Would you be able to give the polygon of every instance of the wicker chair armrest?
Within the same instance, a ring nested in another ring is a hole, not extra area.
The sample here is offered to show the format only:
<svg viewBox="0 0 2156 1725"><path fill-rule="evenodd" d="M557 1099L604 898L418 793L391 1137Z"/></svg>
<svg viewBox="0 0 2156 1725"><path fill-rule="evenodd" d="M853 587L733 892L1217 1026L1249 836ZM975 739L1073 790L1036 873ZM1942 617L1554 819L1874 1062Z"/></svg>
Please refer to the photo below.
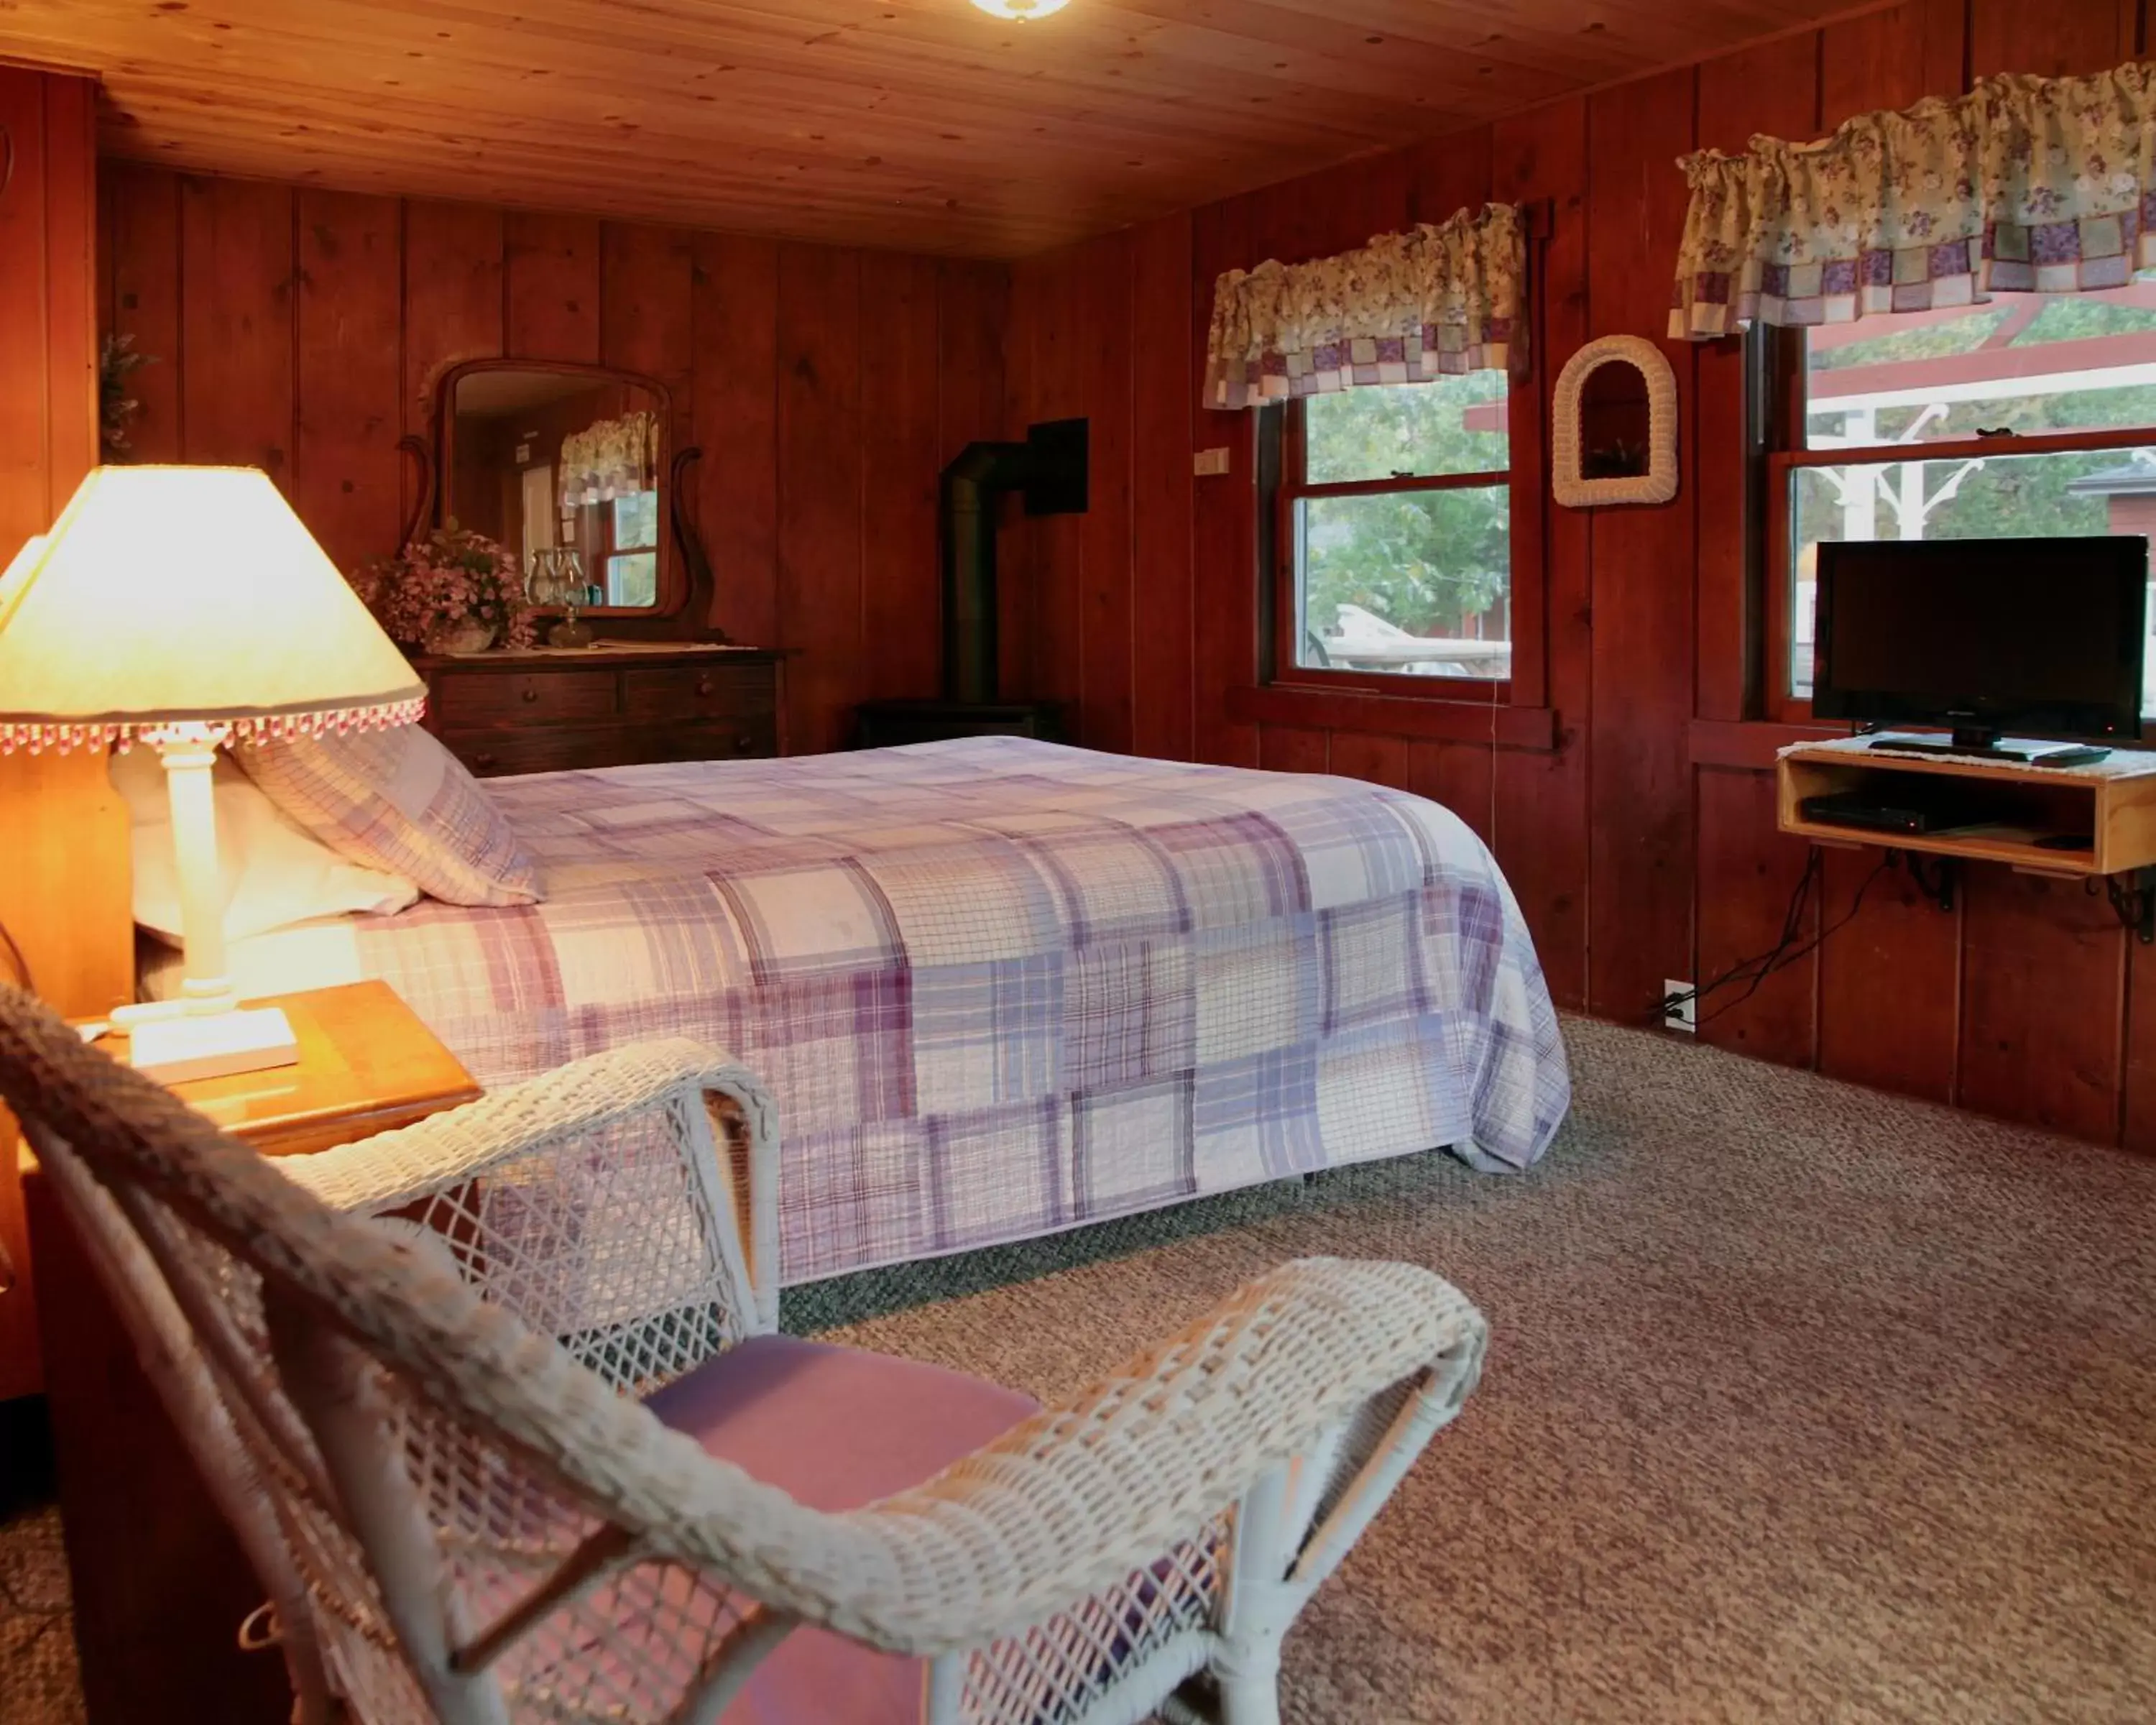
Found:
<svg viewBox="0 0 2156 1725"><path fill-rule="evenodd" d="M704 1045L679 1038L644 1041L592 1055L422 1121L307 1157L280 1159L274 1165L289 1178L335 1209L372 1214L397 1210L480 1176L489 1169L642 1115L696 1100L709 1111L715 1132L719 1178L747 1269L761 1327L776 1325L778 1114L775 1101L754 1074ZM676 1137L677 1149L688 1159L694 1147Z"/></svg>
<svg viewBox="0 0 2156 1725"><path fill-rule="evenodd" d="M912 1490L848 1514L823 1517L794 1506L786 1536L758 1551L731 1471L716 1471L695 1485L680 1475L667 1494L677 1512L672 1527L642 1530L650 1548L727 1568L776 1605L893 1652L932 1657L1019 1631L1127 1579L1203 1532L1252 1489L1378 1399L1413 1380L1421 1413L1411 1436L1415 1450L1455 1413L1476 1380L1487 1325L1461 1293L1433 1273L1406 1264L1315 1259L1291 1262L1245 1286L1186 1330Z"/></svg>

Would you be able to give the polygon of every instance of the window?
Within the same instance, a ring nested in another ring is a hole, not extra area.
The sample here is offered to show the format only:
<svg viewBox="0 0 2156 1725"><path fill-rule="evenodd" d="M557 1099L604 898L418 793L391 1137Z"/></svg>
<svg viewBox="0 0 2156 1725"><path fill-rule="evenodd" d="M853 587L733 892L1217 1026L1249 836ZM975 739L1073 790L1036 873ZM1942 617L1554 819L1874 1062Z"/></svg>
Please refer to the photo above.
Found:
<svg viewBox="0 0 2156 1725"><path fill-rule="evenodd" d="M2002 295L1989 304L1905 314L1790 333L1784 362L1799 391L1784 452L1772 458L1772 496L1785 531L1777 532L1779 603L1772 609L1776 678L1799 716L1811 692L1816 561L1821 542L1865 539L1941 539L2156 531L2156 280L2110 291L2070 295ZM2143 706L2156 713L2156 685L2150 686Z"/></svg>
<svg viewBox="0 0 2156 1725"><path fill-rule="evenodd" d="M618 495L611 503L608 523L609 545L605 562L604 603L613 606L647 608L657 603L658 561L658 492L654 489Z"/></svg>
<svg viewBox="0 0 2156 1725"><path fill-rule="evenodd" d="M1281 671L1317 678L1339 674L1394 680L1406 677L1476 680L1486 688L1511 676L1512 602L1507 377L1502 372L1478 372L1414 385L1369 387L1306 398L1286 406L1281 429L1276 532L1276 659Z"/></svg>

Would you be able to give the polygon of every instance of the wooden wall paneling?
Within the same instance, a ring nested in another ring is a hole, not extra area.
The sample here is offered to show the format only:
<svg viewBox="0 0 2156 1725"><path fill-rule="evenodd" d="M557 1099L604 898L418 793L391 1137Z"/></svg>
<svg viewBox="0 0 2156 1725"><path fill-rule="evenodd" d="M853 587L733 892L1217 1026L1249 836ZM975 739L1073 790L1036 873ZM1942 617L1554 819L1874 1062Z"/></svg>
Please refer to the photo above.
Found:
<svg viewBox="0 0 2156 1725"><path fill-rule="evenodd" d="M1258 726L1258 758L1255 764L1265 771L1322 773L1330 772L1330 732L1265 723Z"/></svg>
<svg viewBox="0 0 2156 1725"><path fill-rule="evenodd" d="M2030 5L2026 0L1970 0L1969 59L1972 74L1979 78L2005 71L2063 77L2107 70L2133 55L2138 32L2136 0L2076 0L2076 3L2055 6Z"/></svg>
<svg viewBox="0 0 2156 1725"><path fill-rule="evenodd" d="M1589 514L1555 506L1538 479L1543 555L1547 574L1541 626L1546 698L1557 712L1558 748L1548 752L1501 748L1494 762L1495 849L1531 929L1553 996L1568 1009L1585 1006L1589 983L1589 710L1592 677L1590 584L1592 549ZM1542 256L1540 398L1545 410L1561 365L1586 340L1589 295L1586 104L1573 100L1500 123L1492 129L1491 195L1520 202L1550 201L1553 230Z"/></svg>
<svg viewBox="0 0 2156 1725"><path fill-rule="evenodd" d="M1024 521L1007 506L1001 515L998 605L999 628L999 688L1005 699L1033 699L1035 665L1040 651L1036 619L1040 595L1040 552L1034 523ZM1025 260L1011 266L1009 280L1004 378L1004 434L1010 438L1021 437L1035 416L1037 350L1045 316L1048 270L1040 260Z"/></svg>
<svg viewBox="0 0 2156 1725"><path fill-rule="evenodd" d="M1357 249L1377 234L1399 231L1413 220L1414 177L1419 151L1408 147L1368 156L1265 188L1255 194L1263 211L1258 226L1260 255L1293 264Z"/></svg>
<svg viewBox="0 0 2156 1725"><path fill-rule="evenodd" d="M23 539L46 530L97 457L95 234L99 214L90 110L95 85L86 79L0 65L0 119L13 156L0 184L0 559L11 559ZM0 881L0 916L28 967L21 978L1 958L0 976L29 985L63 1012L100 1013L132 994L132 951L124 908L130 888L125 812L105 776L101 752L0 757L0 828L10 837ZM36 1392L43 1384L31 1265L11 1120L0 1111L0 1240L15 1276L0 1296L0 1401Z"/></svg>
<svg viewBox="0 0 2156 1725"><path fill-rule="evenodd" d="M2088 1138L2110 1141L2118 1135L2128 937L2102 893L2089 894L2082 881L2021 875L1995 866L1975 865L1964 870L1965 919L1958 1100L1965 1106Z"/></svg>
<svg viewBox="0 0 2156 1725"><path fill-rule="evenodd" d="M937 272L938 342L937 466L939 471L973 442L1011 435L1014 429L1008 424L1006 347L1010 318L1010 272L1006 265L943 259Z"/></svg>
<svg viewBox="0 0 2156 1725"><path fill-rule="evenodd" d="M1827 941L1818 957L1819 1070L1832 1076L1943 1102L1953 1098L1959 1039L1962 896L1951 914L1942 911L1900 870L1872 884L1860 916ZM1928 95L1953 96L1961 91L1967 27L1964 0L1907 0L1906 4L1828 24L1819 35L1822 128L1830 129L1853 114L1908 106ZM1876 865L1876 853L1829 850L1824 861L1829 915L1839 916Z"/></svg>
<svg viewBox="0 0 2156 1725"><path fill-rule="evenodd" d="M1254 766L1259 758L1255 726L1229 720L1225 711L1228 690L1249 684L1256 675L1255 482L1254 413L1229 413L1204 408L1195 388L1191 393L1193 451L1225 446L1230 452L1231 472L1194 481L1193 645L1196 758L1223 764ZM1222 272L1251 262L1253 208L1250 198L1239 197L1194 213L1191 300L1194 363L1200 386L1216 277Z"/></svg>
<svg viewBox="0 0 2156 1725"><path fill-rule="evenodd" d="M1086 244L1075 259L1083 331L1080 388L1090 427L1090 508L1077 523L1081 549L1081 703L1086 744L1113 752L1128 752L1133 738L1133 629L1149 626L1155 598L1134 588L1132 456L1134 417L1132 354L1132 244L1127 229Z"/></svg>
<svg viewBox="0 0 2156 1725"><path fill-rule="evenodd" d="M394 552L401 525L400 459L395 447L401 420L401 219L393 198L311 190L300 192L297 204L299 256L295 385L297 440L290 490L295 507L338 567L349 570L370 558Z"/></svg>
<svg viewBox="0 0 2156 1725"><path fill-rule="evenodd" d="M598 364L601 354L602 248L601 223L593 218L552 212L510 211L504 218L505 350L511 357L585 364Z"/></svg>
<svg viewBox="0 0 2156 1725"><path fill-rule="evenodd" d="M1023 435L1024 424L1014 423L1009 394L1010 364L1008 346L1012 323L1012 275L1008 266L944 259L938 270L939 331L937 433L934 481L940 490L941 471L971 443ZM999 693L1009 699L1027 648L1023 624L1014 624L1013 608L1027 600L1022 547L1014 532L1004 531L998 547Z"/></svg>
<svg viewBox="0 0 2156 1725"><path fill-rule="evenodd" d="M1697 773L1697 984L1704 984L1743 962L1771 952L1781 937L1789 904L1810 860L1810 845L1776 831L1776 784L1772 773L1702 767ZM1700 1040L1786 1065L1811 1066L1815 1057L1816 952L1785 964L1763 980L1754 993L1748 982L1733 983L1698 1002ZM1821 906L1815 894L1799 925L1799 941L1812 942L1821 927Z"/></svg>
<svg viewBox="0 0 2156 1725"><path fill-rule="evenodd" d="M100 264L110 280L110 331L134 336L134 350L148 361L130 374L127 391L140 406L127 428L131 459L169 463L182 459L183 344L182 338L178 177L170 172L110 162L98 170L106 210L105 254Z"/></svg>
<svg viewBox="0 0 2156 1725"><path fill-rule="evenodd" d="M262 467L290 495L295 429L295 193L290 187L261 182L189 177L180 181L182 342L193 353L213 356L213 363L191 367L183 377L184 458L187 462Z"/></svg>
<svg viewBox="0 0 2156 1725"><path fill-rule="evenodd" d="M1748 444L1746 342L1734 336L1695 349L1695 703L1700 718L1733 721L1758 711L1763 599L1754 551L1764 501ZM1789 900L1809 862L1810 847L1777 833L1772 774L1704 768L1695 785L1697 902L1692 981L1702 984L1773 947L1782 934ZM1794 34L1705 63L1698 70L1697 145L1741 151L1756 131L1801 141L1815 135L1819 124L1818 38ZM1737 983L1699 1002L1700 1039L1789 1065L1810 1066L1816 1055L1817 953L1794 958L1760 983ZM1811 941L1821 924L1816 900L1800 923L1799 940Z"/></svg>
<svg viewBox="0 0 2156 1725"><path fill-rule="evenodd" d="M1959 1024L1961 932L1966 894L1957 893L1952 911L1945 911L1901 868L1871 882L1861 912L1823 944L1819 952L1818 1065L1827 1076L1943 1103L1954 1098ZM1843 917L1881 860L1876 850L1824 850L1825 912L1830 921Z"/></svg>
<svg viewBox="0 0 2156 1725"><path fill-rule="evenodd" d="M1439 224L1466 208L1478 208L1491 199L1494 167L1495 135L1491 127L1482 127L1427 141L1409 151L1409 207L1405 218L1411 222Z"/></svg>
<svg viewBox="0 0 2156 1725"><path fill-rule="evenodd" d="M1191 475L1188 427L1199 387L1191 344L1188 311L1192 267L1192 220L1186 213L1148 223L1132 233L1132 578L1134 593L1132 748L1139 754L1168 759L1191 759L1194 747L1193 593L1194 481Z"/></svg>
<svg viewBox="0 0 2156 1725"><path fill-rule="evenodd" d="M672 434L675 448L696 442L693 379L695 357L693 315L695 235L687 230L608 223L601 230L601 280L600 350L603 363L652 377L667 387L672 409Z"/></svg>
<svg viewBox="0 0 2156 1725"><path fill-rule="evenodd" d="M787 244L779 252L778 453L778 614L779 644L802 649L788 666L789 748L796 753L831 751L845 744L860 683L862 506L860 439L860 255L855 252Z"/></svg>
<svg viewBox="0 0 2156 1725"><path fill-rule="evenodd" d="M13 151L12 176L0 192L0 302L10 309L0 323L0 553L11 559L23 540L49 527L54 517L48 410L51 359L48 335L46 242L48 193L45 77L26 69L0 65L0 121Z"/></svg>
<svg viewBox="0 0 2156 1725"><path fill-rule="evenodd" d="M1828 23L1819 32L1821 131L1830 131L1851 116L1882 109L1902 110L1929 95L1951 97L1962 93L1967 21L1966 0L1905 0L1902 4Z"/></svg>
<svg viewBox="0 0 2156 1725"><path fill-rule="evenodd" d="M110 262L113 247L113 230L116 218L112 187L108 174L97 173L95 192L95 329L101 334L116 329L113 275Z"/></svg>
<svg viewBox="0 0 2156 1725"><path fill-rule="evenodd" d="M436 434L434 391L445 371L466 361L502 357L504 351L504 217L500 210L470 205L413 200L404 203L403 431L432 438ZM406 506L413 501L413 476L408 462L401 483Z"/></svg>
<svg viewBox="0 0 2156 1725"><path fill-rule="evenodd" d="M1413 747L1407 789L1444 805L1460 818L1494 851L1496 834L1496 748L1482 742L1417 741Z"/></svg>
<svg viewBox="0 0 2156 1725"><path fill-rule="evenodd" d="M1756 488L1762 479L1748 439L1747 341L1731 336L1696 349L1697 670L1697 711L1703 719L1736 720L1758 713L1763 594L1755 583L1764 497ZM1740 153L1755 131L1801 141L1816 135L1820 121L1818 38L1805 34L1788 36L1705 63L1698 70L1698 146Z"/></svg>
<svg viewBox="0 0 2156 1725"><path fill-rule="evenodd" d="M2156 947L2144 946L2137 939L2128 942L2128 1012L2123 1055L2122 1122L2124 1147L2139 1154L2156 1154Z"/></svg>
<svg viewBox="0 0 2156 1725"><path fill-rule="evenodd" d="M1029 676L1032 698L1062 706L1067 736L1075 742L1087 742L1082 669L1086 648L1082 589L1086 516L1064 516L1026 519L1014 516L1014 526L1005 527L1005 544L1019 536L1029 547L1032 652ZM1086 343L1106 333L1079 326L1081 307L1075 252L1066 251L1032 262L1034 316L1027 392L1027 424L1083 414Z"/></svg>
<svg viewBox="0 0 2156 1725"><path fill-rule="evenodd" d="M1337 231L1348 235L1337 249L1358 248L1376 235L1404 230L1416 220L1414 151L1404 147L1344 165L1337 190ZM1466 136L1485 135L1481 127Z"/></svg>
<svg viewBox="0 0 2156 1725"><path fill-rule="evenodd" d="M1335 774L1413 793L1418 750L1422 746L1406 737L1358 731L1335 730L1331 734L1328 750L1329 770Z"/></svg>
<svg viewBox="0 0 2156 1725"><path fill-rule="evenodd" d="M765 646L778 640L778 245L766 239L706 233L696 240L691 311L696 368L692 412L703 454L693 471L698 528L716 574L712 620L738 641Z"/></svg>
<svg viewBox="0 0 2156 1725"><path fill-rule="evenodd" d="M1682 494L1671 506L1599 511L1593 521L1593 668L1590 879L1594 910L1590 1009L1627 1023L1652 1011L1665 978L1685 974L1691 963L1692 803L1686 733L1693 701L1687 661L1693 641L1695 425L1680 423ZM1670 165L1692 144L1695 72L1688 69L1624 85L1589 99L1590 253L1594 264L1589 327L1593 334L1658 331L1666 321L1671 261L1676 253L1688 200L1685 181ZM1666 344L1690 422L1691 354L1688 345Z"/></svg>
<svg viewBox="0 0 2156 1725"><path fill-rule="evenodd" d="M96 270L98 214L95 184L95 81L88 78L49 74L44 79L46 164L44 269L49 363L47 435L50 466L48 495L49 513L56 516L85 472L100 459Z"/></svg>
<svg viewBox="0 0 2156 1725"><path fill-rule="evenodd" d="M934 259L888 253L865 253L861 263L860 350L863 530L861 614L865 655L860 691L867 698L930 697L940 684L940 577L937 547L939 271Z"/></svg>

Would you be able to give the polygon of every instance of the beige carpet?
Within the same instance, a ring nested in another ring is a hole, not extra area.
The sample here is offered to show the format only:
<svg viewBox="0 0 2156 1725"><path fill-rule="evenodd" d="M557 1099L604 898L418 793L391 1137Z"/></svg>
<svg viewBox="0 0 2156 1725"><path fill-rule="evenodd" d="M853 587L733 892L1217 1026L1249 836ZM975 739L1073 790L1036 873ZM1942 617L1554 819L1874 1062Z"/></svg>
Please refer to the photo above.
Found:
<svg viewBox="0 0 2156 1725"><path fill-rule="evenodd" d="M2156 1705L2156 1164L1868 1094L1643 1033L1568 1019L1578 1099L1552 1158L1527 1179L1489 1179L1435 1155L1238 1196L1025 1247L850 1279L788 1296L788 1324L958 1365L1051 1395L1202 1310L1220 1292L1283 1258L1314 1252L1399 1256L1436 1266L1479 1300L1496 1328L1486 1381L1312 1609L1288 1647L1286 1717L1292 1725L1622 1725L1763 1721L2148 1725ZM14 1655L30 1628L0 1602L0 1721L66 1719L65 1707L17 1712ZM38 1522L0 1530L0 1576L24 1574L21 1539Z"/></svg>
<svg viewBox="0 0 2156 1725"><path fill-rule="evenodd" d="M2156 1706L2156 1164L1909 1104L1645 1034L1568 1019L1578 1092L1573 1119L1550 1159L1530 1178L1493 1181L1433 1157L1327 1178L1281 1213L1022 1284L852 1325L847 1339L957 1364L1051 1394L1201 1310L1220 1291L1281 1258L1315 1252L1395 1256L1437 1267L1478 1300L1495 1327L1485 1382L1306 1616L1287 1650L1286 1716L1292 1722L1474 1722L1474 1725L1707 1721L2152 1722Z"/></svg>

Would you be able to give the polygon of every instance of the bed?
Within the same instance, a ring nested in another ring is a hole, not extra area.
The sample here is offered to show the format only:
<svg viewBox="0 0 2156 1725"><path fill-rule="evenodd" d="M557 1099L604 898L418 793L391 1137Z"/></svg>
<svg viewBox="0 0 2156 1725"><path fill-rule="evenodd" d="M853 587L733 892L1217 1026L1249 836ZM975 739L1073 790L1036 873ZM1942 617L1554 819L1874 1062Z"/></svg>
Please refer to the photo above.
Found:
<svg viewBox="0 0 2156 1725"><path fill-rule="evenodd" d="M784 1111L781 1265L787 1282L1012 1241L1272 1179L1441 1147L1486 1171L1525 1169L1544 1151L1569 1101L1564 1049L1529 935L1492 857L1455 815L1425 799L1352 780L1127 758L1002 737L799 759L663 765L495 779L486 786L544 875L545 901L510 909L425 903L397 916L330 918L234 943L229 963L244 994L383 978L490 1087L644 1036L684 1034L730 1050L770 1082ZM145 979L152 993L171 985L177 962L159 962Z"/></svg>

